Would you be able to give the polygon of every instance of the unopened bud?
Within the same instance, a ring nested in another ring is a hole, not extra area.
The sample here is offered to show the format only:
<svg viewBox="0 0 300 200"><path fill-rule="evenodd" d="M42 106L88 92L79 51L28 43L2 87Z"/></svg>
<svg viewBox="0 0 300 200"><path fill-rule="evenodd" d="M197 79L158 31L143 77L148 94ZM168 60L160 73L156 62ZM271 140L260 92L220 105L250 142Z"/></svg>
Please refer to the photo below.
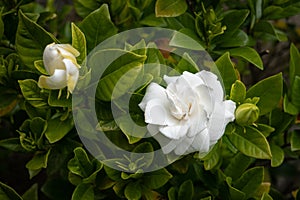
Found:
<svg viewBox="0 0 300 200"><path fill-rule="evenodd" d="M260 110L259 109L255 104L249 103L245 103L241 105L236 109L235 115L236 121L239 125L245 126L253 124L259 117Z"/></svg>

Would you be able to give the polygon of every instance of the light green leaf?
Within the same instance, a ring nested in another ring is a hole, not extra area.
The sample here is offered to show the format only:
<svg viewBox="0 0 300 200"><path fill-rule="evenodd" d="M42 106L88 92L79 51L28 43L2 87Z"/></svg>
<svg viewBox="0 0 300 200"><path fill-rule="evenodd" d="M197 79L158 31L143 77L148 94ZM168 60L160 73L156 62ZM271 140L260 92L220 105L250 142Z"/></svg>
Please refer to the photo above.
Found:
<svg viewBox="0 0 300 200"><path fill-rule="evenodd" d="M3 200L22 200L21 196L12 188L9 186L1 182L0 183L0 199Z"/></svg>
<svg viewBox="0 0 300 200"><path fill-rule="evenodd" d="M242 81L236 80L234 84L232 84L230 92L230 99L236 102L237 103L239 103L242 104L246 97L246 88Z"/></svg>
<svg viewBox="0 0 300 200"><path fill-rule="evenodd" d="M284 112L285 112L291 115L297 115L299 111L298 110L296 106L291 102L290 101L287 94L285 94L284 97L283 104Z"/></svg>
<svg viewBox="0 0 300 200"><path fill-rule="evenodd" d="M268 193L264 193L261 198L261 200L273 200L273 199Z"/></svg>
<svg viewBox="0 0 300 200"><path fill-rule="evenodd" d="M230 95L230 91L232 84L234 84L237 79L238 79L237 72L232 62L231 61L229 53L228 52L224 54L214 63L216 63L217 69L215 69L211 70L217 74L221 73L220 74L221 77L225 88L226 94Z"/></svg>
<svg viewBox="0 0 300 200"><path fill-rule="evenodd" d="M118 123L119 127L126 136L128 140L129 144L133 144L141 140L146 133L147 131L147 129L138 125L134 122L132 120L130 116L129 118L127 114L123 117L118 119L116 119Z"/></svg>
<svg viewBox="0 0 300 200"><path fill-rule="evenodd" d="M272 167L277 167L281 165L283 163L284 159L284 152L278 145L271 143L270 146L271 151L272 155L271 164Z"/></svg>
<svg viewBox="0 0 300 200"><path fill-rule="evenodd" d="M199 72L199 68L193 59L186 53L184 53L181 60L179 61L177 65L174 69L181 74L182 73L185 71L192 72L190 73L195 73Z"/></svg>
<svg viewBox="0 0 300 200"><path fill-rule="evenodd" d="M103 4L100 8L96 10L91 13L78 25L81 30L84 34L86 38L87 42L87 47L89 53L92 49L93 49L101 42L107 38L116 34L117 33L117 29L111 20L109 11L108 6L107 4Z"/></svg>
<svg viewBox="0 0 300 200"><path fill-rule="evenodd" d="M220 142L218 142L210 151L204 158L201 159L204 160L204 166L205 170L210 170L214 168L219 162L220 158Z"/></svg>
<svg viewBox="0 0 300 200"><path fill-rule="evenodd" d="M72 195L72 200L92 200L96 199L94 197L94 193L93 186L91 184L87 184L81 183L83 184L79 184L75 189Z"/></svg>
<svg viewBox="0 0 300 200"><path fill-rule="evenodd" d="M87 53L87 49L85 36L83 32L73 23L71 24L72 32L72 46L79 51L80 55L76 58L79 64L80 62L80 64L85 60Z"/></svg>
<svg viewBox="0 0 300 200"><path fill-rule="evenodd" d="M155 14L151 14L145 17L141 20L138 22L142 25L150 26L155 27L166 27L167 25L167 24L164 19L165 18L160 18L155 16Z"/></svg>
<svg viewBox="0 0 300 200"><path fill-rule="evenodd" d="M194 32L188 29L180 29L180 32L175 32L172 37L169 43L169 45L175 47L179 47L193 50L197 50L199 51L204 50L204 47L199 43L196 35L191 36L192 34L196 34Z"/></svg>
<svg viewBox="0 0 300 200"><path fill-rule="evenodd" d="M53 35L48 32L34 21L32 20L27 16L20 10L19 11L19 22L16 37L16 48L21 59L25 65L33 70L35 70L34 63L34 61L42 59L42 55L43 51L46 46L47 45L54 42L58 43L58 42Z"/></svg>
<svg viewBox="0 0 300 200"><path fill-rule="evenodd" d="M256 129L251 127L245 127L246 132L241 128L236 129L236 131L229 135L228 136L229 139L234 145L237 149L246 155L254 158L263 159L271 159L272 156L269 144L264 135Z"/></svg>
<svg viewBox="0 0 300 200"><path fill-rule="evenodd" d="M233 186L246 194L246 198L249 198L259 187L262 183L264 176L264 171L263 167L255 167L246 171L239 179L234 182Z"/></svg>
<svg viewBox="0 0 300 200"><path fill-rule="evenodd" d="M80 147L77 147L74 151L75 156L68 162L68 169L73 173L82 177L82 178L86 178L90 176L93 173L94 169L94 168L84 149Z"/></svg>
<svg viewBox="0 0 300 200"><path fill-rule="evenodd" d="M192 200L194 195L194 189L193 182L191 180L187 180L183 182L180 186L178 192L178 199Z"/></svg>
<svg viewBox="0 0 300 200"><path fill-rule="evenodd" d="M165 184L172 178L172 174L168 172L164 167L163 169L162 169L155 171L144 174L143 178L144 182L144 185L150 189L156 189L161 187Z"/></svg>
<svg viewBox="0 0 300 200"><path fill-rule="evenodd" d="M292 151L296 151L300 150L300 132L298 131L293 131L291 134L290 142L291 144L291 149Z"/></svg>
<svg viewBox="0 0 300 200"><path fill-rule="evenodd" d="M186 11L188 7L186 1L184 0L156 0L155 9L156 18L157 17L175 17L181 15Z"/></svg>
<svg viewBox="0 0 300 200"><path fill-rule="evenodd" d="M137 182L131 182L127 185L126 186L124 192L125 197L129 200L139 200L141 198L142 194L141 188L141 184Z"/></svg>
<svg viewBox="0 0 300 200"><path fill-rule="evenodd" d="M252 48L248 47L240 47L236 48L227 50L229 51L231 56L235 56L240 57L246 60L254 65L258 68L262 70L263 70L263 63L260 56L257 52L257 51Z"/></svg>
<svg viewBox="0 0 300 200"><path fill-rule="evenodd" d="M264 115L273 110L278 104L282 96L283 84L282 74L280 72L279 74L272 76L269 77L257 83L248 90L247 93L246 97L248 98L259 97L260 99L257 105L259 107L260 111L260 115Z"/></svg>
<svg viewBox="0 0 300 200"><path fill-rule="evenodd" d="M36 60L35 62L34 60L34 65L35 67L40 73L45 75L49 75L45 68L44 67L43 60Z"/></svg>
<svg viewBox="0 0 300 200"><path fill-rule="evenodd" d="M47 152L37 152L31 160L26 164L26 168L30 170L39 170L43 168L47 168L48 158L50 154L51 150L50 148Z"/></svg>
<svg viewBox="0 0 300 200"><path fill-rule="evenodd" d="M46 137L50 143L54 143L62 139L74 126L73 118L71 117L63 121L58 117L58 118L48 120L48 126L46 131L45 134Z"/></svg>

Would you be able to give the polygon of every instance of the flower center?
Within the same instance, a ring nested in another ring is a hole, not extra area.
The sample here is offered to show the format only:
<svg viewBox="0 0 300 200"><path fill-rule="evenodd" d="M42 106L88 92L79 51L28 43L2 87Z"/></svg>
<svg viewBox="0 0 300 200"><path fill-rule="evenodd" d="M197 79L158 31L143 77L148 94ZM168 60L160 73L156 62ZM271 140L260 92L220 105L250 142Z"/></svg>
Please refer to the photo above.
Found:
<svg viewBox="0 0 300 200"><path fill-rule="evenodd" d="M191 113L192 102L189 102L187 103L183 101L176 95L171 91L166 90L167 96L170 102L170 111L171 113L176 119L181 120L187 120L189 117Z"/></svg>

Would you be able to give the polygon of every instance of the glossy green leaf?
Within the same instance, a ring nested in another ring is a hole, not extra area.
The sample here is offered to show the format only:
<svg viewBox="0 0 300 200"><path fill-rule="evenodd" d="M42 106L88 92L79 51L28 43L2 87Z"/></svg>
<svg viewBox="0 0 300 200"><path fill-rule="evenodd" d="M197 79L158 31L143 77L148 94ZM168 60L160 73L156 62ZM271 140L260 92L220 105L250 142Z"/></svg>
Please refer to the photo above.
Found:
<svg viewBox="0 0 300 200"><path fill-rule="evenodd" d="M181 60L179 61L177 65L174 69L180 73L183 73L185 71L192 72L190 73L195 73L199 72L199 68L193 59L186 53L184 53Z"/></svg>
<svg viewBox="0 0 300 200"><path fill-rule="evenodd" d="M226 177L226 182L229 188L230 199L235 200L244 200L246 195L245 194L245 193L232 186L232 179L230 177Z"/></svg>
<svg viewBox="0 0 300 200"><path fill-rule="evenodd" d="M232 62L231 61L229 53L225 53L215 62L217 67L217 70L219 70L214 73L218 74L219 72L221 77L225 88L226 94L230 95L230 91L232 84L236 83L235 82L238 78L236 70Z"/></svg>
<svg viewBox="0 0 300 200"><path fill-rule="evenodd" d="M129 200L136 200L140 199L142 195L141 186L138 182L131 182L127 185L126 186L124 192L125 197Z"/></svg>
<svg viewBox="0 0 300 200"><path fill-rule="evenodd" d="M234 84L232 84L230 92L230 99L236 102L237 103L239 103L242 104L246 97L246 88L242 81L236 80Z"/></svg>
<svg viewBox="0 0 300 200"><path fill-rule="evenodd" d="M188 181L184 181L180 186L178 192L178 199L192 200L194 195L194 186L192 181L190 180L186 180Z"/></svg>
<svg viewBox="0 0 300 200"><path fill-rule="evenodd" d="M93 165L88 157L88 156L83 148L79 147L77 147L74 151L75 156L68 162L68 169L73 173L82 177L82 178L86 178L90 176L93 173L94 169Z"/></svg>
<svg viewBox="0 0 300 200"><path fill-rule="evenodd" d="M262 182L264 177L264 171L263 167L255 167L246 171L239 179L234 182L233 186L235 187L246 194L246 198L247 198L251 197L251 193L252 194L258 189Z"/></svg>
<svg viewBox="0 0 300 200"><path fill-rule="evenodd" d="M36 153L32 159L26 164L26 168L30 170L38 170L42 168L46 168L48 163L48 160L51 150L46 151L48 152L40 152Z"/></svg>
<svg viewBox="0 0 300 200"><path fill-rule="evenodd" d="M275 129L273 127L269 126L270 125L256 123L256 128L266 137L268 137L271 133L275 131Z"/></svg>
<svg viewBox="0 0 300 200"><path fill-rule="evenodd" d="M281 147L275 144L271 143L270 146L271 151L272 155L271 164L272 167L277 167L281 165L283 163L284 159L284 152Z"/></svg>
<svg viewBox="0 0 300 200"><path fill-rule="evenodd" d="M291 101L294 106L298 109L299 112L300 110L300 76L296 75L294 79L293 86L292 84L291 91Z"/></svg>
<svg viewBox="0 0 300 200"><path fill-rule="evenodd" d="M161 187L165 184L172 178L172 174L168 172L164 167L163 169L162 169L155 171L144 174L143 179L145 180L144 185L149 188L152 189L156 189Z"/></svg>
<svg viewBox="0 0 300 200"><path fill-rule="evenodd" d="M283 6L271 5L267 7L263 10L263 16L264 18L269 20L272 19L272 20L276 19L285 18L298 14L300 10L300 2L294 1L295 2L291 1L292 2Z"/></svg>
<svg viewBox="0 0 300 200"><path fill-rule="evenodd" d="M167 25L166 20L165 22L164 18L160 18L155 16L155 14L151 14L145 17L141 20L139 22L140 24L148 26L157 27L166 27Z"/></svg>
<svg viewBox="0 0 300 200"><path fill-rule="evenodd" d="M187 4L185 0L156 0L155 11L156 17L175 17L183 14L187 9Z"/></svg>
<svg viewBox="0 0 300 200"><path fill-rule="evenodd" d="M299 51L296 46L292 43L290 47L290 60L289 73L290 85L292 86L294 82L294 80L296 76L300 76L300 56Z"/></svg>
<svg viewBox="0 0 300 200"><path fill-rule="evenodd" d="M117 29L111 20L109 10L107 4L103 4L100 8L96 10L91 13L78 25L81 30L84 34L86 38L87 42L87 47L89 53L92 49L93 49L101 42L107 38L116 34L117 33Z"/></svg>
<svg viewBox="0 0 300 200"><path fill-rule="evenodd" d="M3 200L22 200L22 198L14 189L7 185L1 182L0 183L0 199Z"/></svg>
<svg viewBox="0 0 300 200"><path fill-rule="evenodd" d="M50 92L48 98L48 104L53 107L66 107L71 108L72 106L72 98L69 96L68 98L68 94L67 90L50 90Z"/></svg>
<svg viewBox="0 0 300 200"><path fill-rule="evenodd" d="M41 74L48 75L48 73L45 68L43 62L43 60L36 60L35 62L34 60L34 65L35 67Z"/></svg>
<svg viewBox="0 0 300 200"><path fill-rule="evenodd" d="M224 14L224 17L221 24L226 25L226 32L235 32L244 22L249 14L249 10L245 9L240 9L242 10L230 10Z"/></svg>
<svg viewBox="0 0 300 200"><path fill-rule="evenodd" d="M214 145L214 146L207 155L203 158L201 159L204 160L204 166L205 170L210 170L212 169L219 163L220 159L220 142L218 142L218 143Z"/></svg>
<svg viewBox="0 0 300 200"><path fill-rule="evenodd" d="M290 125L290 124L294 122L295 118L295 117L289 114L285 113L280 109L278 108L279 109L274 109L270 114L270 126L274 127L275 130L273 134L275 135L283 133Z"/></svg>
<svg viewBox="0 0 300 200"><path fill-rule="evenodd" d="M258 68L262 70L263 70L263 63L260 56L257 52L257 51L252 48L248 47L241 47L237 48L227 50L229 51L231 56L235 56L240 57L251 63L257 67Z"/></svg>
<svg viewBox="0 0 300 200"><path fill-rule="evenodd" d="M48 120L48 126L46 131L45 134L46 137L50 143L54 143L62 139L74 126L73 118L69 117L69 118L63 121L58 117L58 118Z"/></svg>
<svg viewBox="0 0 300 200"><path fill-rule="evenodd" d="M241 153L237 153L231 160L231 161L227 166L224 171L225 174L230 177L234 180L238 179L249 166L253 163L254 159Z"/></svg>
<svg viewBox="0 0 300 200"><path fill-rule="evenodd" d="M88 200L94 200L94 193L93 186L91 184L87 184L81 183L83 184L79 184L75 189L72 195L72 200L83 200L81 199Z"/></svg>
<svg viewBox="0 0 300 200"><path fill-rule="evenodd" d="M246 155L254 158L265 159L271 159L272 156L269 144L264 135L256 129L251 127L245 127L245 132L242 128L236 129L236 131L229 135L228 136L229 139L234 145L237 149Z"/></svg>
<svg viewBox="0 0 300 200"><path fill-rule="evenodd" d="M278 104L282 96L283 84L282 75L280 72L279 74L272 76L269 77L257 83L248 90L247 93L246 97L248 98L259 97L260 99L257 105L259 107L260 111L260 115L264 115L273 110Z"/></svg>
<svg viewBox="0 0 300 200"><path fill-rule="evenodd" d="M239 30L239 29L234 32L230 33L226 32L222 35L218 36L213 39L213 43L217 45L217 47L228 47L226 48L233 47L238 47L245 46L248 44L249 40L247 33L246 34L243 30Z"/></svg>
<svg viewBox="0 0 300 200"><path fill-rule="evenodd" d="M38 184L36 183L32 185L22 196L23 200L38 200Z"/></svg>
<svg viewBox="0 0 300 200"><path fill-rule="evenodd" d="M18 54L25 65L33 70L35 69L34 65L34 61L39 60L42 58L42 54L45 47L49 44L54 42L58 42L53 35L48 32L34 21L32 20L27 16L20 10L19 11L19 22L16 37L16 46L18 53Z"/></svg>
<svg viewBox="0 0 300 200"><path fill-rule="evenodd" d="M291 115L297 115L299 111L298 110L296 106L290 101L288 96L286 93L284 96L283 102L283 106L284 112L285 112Z"/></svg>
<svg viewBox="0 0 300 200"><path fill-rule="evenodd" d="M292 132L291 135L290 141L291 145L291 149L292 151L296 151L300 150L300 132L295 130L295 131Z"/></svg>
<svg viewBox="0 0 300 200"><path fill-rule="evenodd" d="M72 46L79 51L80 55L76 58L78 62L78 63L82 63L85 59L87 55L87 46L85 36L83 32L73 23L71 24L72 32Z"/></svg>
<svg viewBox="0 0 300 200"><path fill-rule="evenodd" d="M47 106L47 103L43 96L42 96L40 92L41 90L38 86L36 81L31 79L26 79L28 80L20 80L18 81L21 89L21 91L25 99L34 107L43 107Z"/></svg>
<svg viewBox="0 0 300 200"><path fill-rule="evenodd" d="M174 33L169 43L169 45L175 47L179 47L193 50L197 50L199 51L204 50L204 47L199 43L199 39L198 39L194 32L188 29L180 29L180 31Z"/></svg>
<svg viewBox="0 0 300 200"><path fill-rule="evenodd" d="M271 39L272 37L280 41L286 41L287 39L287 37L282 37L272 24L268 21L264 20L260 20L255 26L254 28L255 34L259 37L261 37L265 35L270 35Z"/></svg>

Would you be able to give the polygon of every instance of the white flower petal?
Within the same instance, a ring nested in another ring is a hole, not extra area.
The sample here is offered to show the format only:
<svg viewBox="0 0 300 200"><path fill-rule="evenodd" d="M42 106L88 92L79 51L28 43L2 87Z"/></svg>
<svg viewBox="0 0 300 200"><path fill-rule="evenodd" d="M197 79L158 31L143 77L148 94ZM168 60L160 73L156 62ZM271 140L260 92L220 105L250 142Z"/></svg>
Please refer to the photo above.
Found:
<svg viewBox="0 0 300 200"><path fill-rule="evenodd" d="M168 100L165 91L165 89L156 83L150 83L149 86L148 86L144 97L139 105L140 108L144 111L145 111L146 106L149 101L156 98L160 99L162 103L168 103Z"/></svg>
<svg viewBox="0 0 300 200"><path fill-rule="evenodd" d="M161 126L157 125L149 124L147 125L147 129L151 136L153 136L157 134L158 132L159 134L159 127Z"/></svg>
<svg viewBox="0 0 300 200"><path fill-rule="evenodd" d="M194 139L194 138L185 137L183 138L178 142L174 151L175 154L178 155L185 155L190 153L193 152L193 149L191 149L191 145Z"/></svg>
<svg viewBox="0 0 300 200"><path fill-rule="evenodd" d="M201 78L206 86L213 89L211 94L214 99L214 101L223 101L224 97L224 91L220 82L219 81L217 76L211 72L203 70L195 74L200 77L202 77Z"/></svg>
<svg viewBox="0 0 300 200"><path fill-rule="evenodd" d="M202 132L195 136L193 141L192 146L195 150L195 151L199 151L200 153L207 152L209 151L210 143L210 137L209 133L207 129L204 129Z"/></svg>
<svg viewBox="0 0 300 200"><path fill-rule="evenodd" d="M174 139L178 139L186 135L189 128L188 126L180 124L173 126L168 126L160 127L159 130L162 134L169 138Z"/></svg>
<svg viewBox="0 0 300 200"><path fill-rule="evenodd" d="M38 85L40 88L53 89L59 89L63 88L67 86L67 79L66 70L56 69L53 75L48 77L43 75L39 77Z"/></svg>
<svg viewBox="0 0 300 200"><path fill-rule="evenodd" d="M45 49L44 48L43 56L43 60L44 66L49 75L53 75L55 70L56 69L60 69L64 70L65 68L65 66L63 62L62 61L63 58L57 49L54 43L47 45Z"/></svg>
<svg viewBox="0 0 300 200"><path fill-rule="evenodd" d="M180 76L170 76L164 75L163 80L164 78L164 80L167 84L168 85L172 83L175 83L176 81Z"/></svg>
<svg viewBox="0 0 300 200"><path fill-rule="evenodd" d="M79 76L79 71L77 65L74 64L71 60L67 59L63 59L64 64L65 62L67 77L67 82L68 90L71 94L72 93L77 83Z"/></svg>
<svg viewBox="0 0 300 200"><path fill-rule="evenodd" d="M76 57L78 57L80 55L79 51L69 44L56 44L56 46L59 50L60 52L61 50L62 56L64 56L65 57L70 55L70 54Z"/></svg>

